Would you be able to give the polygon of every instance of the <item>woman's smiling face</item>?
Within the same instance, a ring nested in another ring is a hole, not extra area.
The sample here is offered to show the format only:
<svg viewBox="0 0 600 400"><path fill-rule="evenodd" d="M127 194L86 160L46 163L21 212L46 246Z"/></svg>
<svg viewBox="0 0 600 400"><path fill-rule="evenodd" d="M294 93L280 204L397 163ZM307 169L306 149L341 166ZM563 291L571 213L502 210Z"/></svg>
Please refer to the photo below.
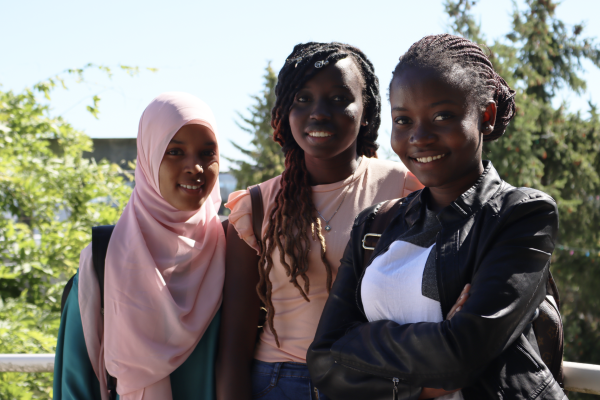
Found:
<svg viewBox="0 0 600 400"><path fill-rule="evenodd" d="M168 145L159 169L159 186L162 197L171 205L180 211L192 211L200 209L212 191L219 173L218 154L218 147L213 133L207 126L192 124L183 127L176 133Z"/></svg>
<svg viewBox="0 0 600 400"><path fill-rule="evenodd" d="M390 98L393 122L391 143L393 149L410 171L426 186L432 188L457 188L459 196L462 192L458 188L468 189L483 171L481 158L483 137L482 132L488 133L492 131L484 129L485 124L494 125L496 110L493 102L484 110L471 103L465 90L443 78L440 73L431 69L409 67L394 78L390 87Z"/></svg>
<svg viewBox="0 0 600 400"><path fill-rule="evenodd" d="M304 151L306 156L323 159L334 157L347 150L356 152L356 141L363 119L363 94L364 81L353 59L348 57L332 65L326 66L311 79L296 93L289 115L289 122L294 139Z"/></svg>

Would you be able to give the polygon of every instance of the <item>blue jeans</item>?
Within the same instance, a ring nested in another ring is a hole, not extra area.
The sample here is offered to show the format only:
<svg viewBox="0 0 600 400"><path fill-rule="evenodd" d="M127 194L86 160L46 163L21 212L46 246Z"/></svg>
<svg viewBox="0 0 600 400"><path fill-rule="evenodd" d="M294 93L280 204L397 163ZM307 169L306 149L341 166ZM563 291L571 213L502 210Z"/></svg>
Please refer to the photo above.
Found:
<svg viewBox="0 0 600 400"><path fill-rule="evenodd" d="M266 400L329 400L326 396L312 385L306 363L284 362L270 363L257 360L254 360L252 371L252 398Z"/></svg>

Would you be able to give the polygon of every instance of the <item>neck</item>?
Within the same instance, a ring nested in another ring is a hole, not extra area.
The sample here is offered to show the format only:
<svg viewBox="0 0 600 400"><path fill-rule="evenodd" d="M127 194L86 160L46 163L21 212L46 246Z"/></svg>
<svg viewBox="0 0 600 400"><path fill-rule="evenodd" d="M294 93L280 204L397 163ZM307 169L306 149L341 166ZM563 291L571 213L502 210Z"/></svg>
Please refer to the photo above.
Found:
<svg viewBox="0 0 600 400"><path fill-rule="evenodd" d="M483 172L484 168L482 163L480 160L478 167L470 170L461 177L445 185L429 188L431 196L429 197L428 208L436 213L438 213L444 208L448 206L460 196L475 184L477 180Z"/></svg>
<svg viewBox="0 0 600 400"><path fill-rule="evenodd" d="M307 170L309 174L310 184L313 186L333 183L341 181L352 175L358 166L358 157L355 144L347 150L333 157L327 159L315 158L305 153L305 162Z"/></svg>

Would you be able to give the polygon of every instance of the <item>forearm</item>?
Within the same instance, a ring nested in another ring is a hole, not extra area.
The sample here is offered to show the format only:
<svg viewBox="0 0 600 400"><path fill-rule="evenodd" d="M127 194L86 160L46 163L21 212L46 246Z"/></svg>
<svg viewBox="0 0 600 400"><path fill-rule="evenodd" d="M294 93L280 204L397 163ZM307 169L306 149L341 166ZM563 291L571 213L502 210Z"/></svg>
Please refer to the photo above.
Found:
<svg viewBox="0 0 600 400"><path fill-rule="evenodd" d="M216 383L217 399L223 400L251 399L251 369L256 341L260 302L255 289L259 279L258 270L258 258L255 251L239 238L233 226L229 226L227 238L228 253L227 253L221 328L219 339L219 349L216 368Z"/></svg>
<svg viewBox="0 0 600 400"><path fill-rule="evenodd" d="M248 324L243 321L248 315L240 315L246 307L239 307L243 310L224 309L219 341L219 351L216 366L216 384L217 400L251 399L251 371L254 349L256 341L257 323ZM245 310L250 313L259 308L257 301L256 308ZM252 320L258 321L258 312ZM227 320L224 319L227 314Z"/></svg>
<svg viewBox="0 0 600 400"><path fill-rule="evenodd" d="M331 346L333 361L341 365L376 374L398 376L418 386L454 389L472 385L483 370L518 338L528 326L537 307L544 298L550 257L553 249L557 222L555 208L551 203L539 201L532 203L519 203L505 220L498 224L498 234L489 236L489 242L478 242L481 253L473 267L472 284L469 300L462 309L452 320L435 323L420 323L400 325L392 321L366 322L353 327Z"/></svg>

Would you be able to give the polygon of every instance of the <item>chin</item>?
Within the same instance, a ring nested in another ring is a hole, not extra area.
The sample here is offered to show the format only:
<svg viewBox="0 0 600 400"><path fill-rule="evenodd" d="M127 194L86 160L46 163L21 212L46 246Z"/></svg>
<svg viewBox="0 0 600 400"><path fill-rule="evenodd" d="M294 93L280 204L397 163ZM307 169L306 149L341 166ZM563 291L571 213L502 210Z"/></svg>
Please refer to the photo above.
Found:
<svg viewBox="0 0 600 400"><path fill-rule="evenodd" d="M434 177L428 175L426 176L422 176L422 174L416 174L412 171L411 171L424 186L429 187L434 187L441 186L442 184L439 180Z"/></svg>
<svg viewBox="0 0 600 400"><path fill-rule="evenodd" d="M175 205L172 204L173 206L174 207L180 211L185 211L189 212L193 211L197 211L204 205L205 201L206 200L201 200L203 201L191 203L187 202L180 202L179 204Z"/></svg>

